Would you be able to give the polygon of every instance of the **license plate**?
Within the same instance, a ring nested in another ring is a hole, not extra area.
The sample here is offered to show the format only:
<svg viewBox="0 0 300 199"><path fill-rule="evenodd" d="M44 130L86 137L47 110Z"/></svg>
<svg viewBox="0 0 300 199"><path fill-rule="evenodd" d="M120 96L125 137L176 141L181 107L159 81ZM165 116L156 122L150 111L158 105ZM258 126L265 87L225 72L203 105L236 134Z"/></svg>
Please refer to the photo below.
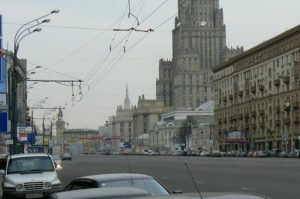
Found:
<svg viewBox="0 0 300 199"><path fill-rule="evenodd" d="M26 198L43 198L43 193L34 193L32 194L26 194Z"/></svg>

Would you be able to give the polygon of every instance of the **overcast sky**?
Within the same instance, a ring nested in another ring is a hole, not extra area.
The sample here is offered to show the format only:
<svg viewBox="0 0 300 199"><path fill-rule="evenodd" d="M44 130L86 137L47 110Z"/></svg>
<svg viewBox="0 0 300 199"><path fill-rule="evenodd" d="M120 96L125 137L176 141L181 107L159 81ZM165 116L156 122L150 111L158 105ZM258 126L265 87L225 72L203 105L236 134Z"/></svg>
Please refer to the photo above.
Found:
<svg viewBox="0 0 300 199"><path fill-rule="evenodd" d="M30 79L56 79L65 80L80 79L84 81L81 88L83 96L80 102L79 87L74 87L74 98L72 102L72 87L53 83L37 83L29 90L28 99L29 106L36 105L41 100L48 97L44 107L66 107L64 114L65 119L69 124L69 128L96 128L104 124L108 117L115 114L116 107L124 102L126 82L128 84L131 103L136 104L139 96L145 94L146 99L155 99L155 82L158 75L158 62L160 58L171 59L172 55L172 31L174 23L174 17L177 12L177 0L131 0L131 11L138 19L140 23L139 29L143 30L154 29L152 33L132 32L129 36L127 32L113 32L113 28L129 28L138 22L132 17L128 18L128 0L122 0L0 0L0 12L3 16L3 42L4 48L12 49L14 36L20 25L48 13L55 8L61 12L50 16L51 22L42 28L41 32L32 34L24 39L21 44L18 57L28 59L28 70L40 65L47 69L37 69L35 75L31 75ZM224 21L226 25L228 46L244 46L244 49L248 49L299 24L300 20L300 0L219 0L224 12ZM49 112L36 110L35 117L41 117ZM53 117L54 112L46 117ZM29 82L29 87L33 84Z"/></svg>

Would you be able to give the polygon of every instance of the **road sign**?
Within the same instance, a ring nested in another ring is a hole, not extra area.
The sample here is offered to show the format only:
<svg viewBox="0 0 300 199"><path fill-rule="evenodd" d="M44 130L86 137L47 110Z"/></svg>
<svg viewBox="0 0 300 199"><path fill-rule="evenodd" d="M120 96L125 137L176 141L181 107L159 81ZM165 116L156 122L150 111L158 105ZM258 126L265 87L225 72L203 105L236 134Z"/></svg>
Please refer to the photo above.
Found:
<svg viewBox="0 0 300 199"><path fill-rule="evenodd" d="M287 136L286 134L282 136L282 140L284 144L288 144L288 134Z"/></svg>

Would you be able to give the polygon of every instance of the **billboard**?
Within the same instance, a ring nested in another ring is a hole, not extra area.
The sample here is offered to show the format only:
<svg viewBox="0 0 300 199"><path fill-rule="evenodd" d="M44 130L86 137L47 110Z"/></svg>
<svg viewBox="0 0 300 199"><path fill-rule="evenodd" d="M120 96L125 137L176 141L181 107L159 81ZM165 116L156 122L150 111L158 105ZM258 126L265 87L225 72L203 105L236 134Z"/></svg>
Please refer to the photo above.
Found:
<svg viewBox="0 0 300 199"><path fill-rule="evenodd" d="M228 131L226 132L225 133L225 140L223 141L230 143L237 143L246 142L248 141L247 136L248 133L245 131Z"/></svg>
<svg viewBox="0 0 300 199"><path fill-rule="evenodd" d="M32 132L32 127L17 127L17 132L18 140L21 142L27 142L28 138L28 134Z"/></svg>

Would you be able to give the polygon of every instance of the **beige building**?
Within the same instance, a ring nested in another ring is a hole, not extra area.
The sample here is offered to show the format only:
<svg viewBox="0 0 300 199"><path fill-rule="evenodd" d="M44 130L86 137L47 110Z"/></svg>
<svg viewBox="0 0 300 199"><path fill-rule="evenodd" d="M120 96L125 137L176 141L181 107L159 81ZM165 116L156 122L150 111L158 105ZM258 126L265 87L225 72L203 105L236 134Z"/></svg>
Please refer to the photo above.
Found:
<svg viewBox="0 0 300 199"><path fill-rule="evenodd" d="M64 131L63 135L64 137L65 149L73 153L83 153L84 151L84 147L82 146L88 146L95 151L97 151L98 147L100 148L100 144L101 140L96 138L99 138L99 132L95 130L79 129L68 129Z"/></svg>
<svg viewBox="0 0 300 199"><path fill-rule="evenodd" d="M156 122L160 120L160 115L166 111L163 106L163 102L159 100L150 100L145 99L144 95L143 95L139 97L139 98L137 106L134 106L133 121L133 138L132 143L136 145L136 148L138 148L137 144L138 144L136 141L138 137L144 134L148 134L153 128L154 127Z"/></svg>
<svg viewBox="0 0 300 199"><path fill-rule="evenodd" d="M299 120L300 82L300 26L297 26L237 56L223 64L214 68L215 84L215 101L216 105L215 114L216 121L217 139L220 149L227 150L233 150L237 149L248 150L283 149L285 150L299 148L299 141L300 131Z"/></svg>
<svg viewBox="0 0 300 199"><path fill-rule="evenodd" d="M128 143L132 144L133 132L133 107L131 107L130 102L128 88L128 86L126 86L126 96L124 102L124 106L121 105L117 107L116 115L112 117L111 123L112 125L112 134L114 138L112 142L112 145L113 151L118 151L123 150L122 147Z"/></svg>

